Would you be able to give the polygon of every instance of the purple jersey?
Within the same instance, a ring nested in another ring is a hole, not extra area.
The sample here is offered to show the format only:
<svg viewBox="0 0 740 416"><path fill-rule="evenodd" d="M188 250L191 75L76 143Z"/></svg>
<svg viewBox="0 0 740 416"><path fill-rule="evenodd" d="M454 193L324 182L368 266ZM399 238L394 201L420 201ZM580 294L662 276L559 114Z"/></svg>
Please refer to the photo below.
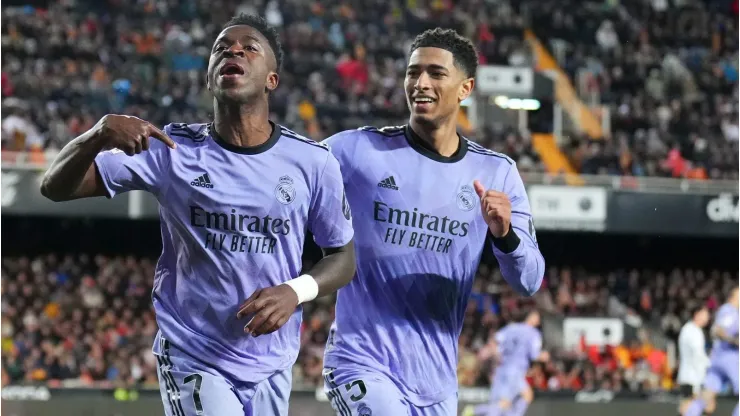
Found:
<svg viewBox="0 0 740 416"><path fill-rule="evenodd" d="M131 190L145 190L155 195L159 202L163 250L156 267L153 300L157 321L163 336L183 351L235 380L259 382L277 371L293 366L298 353L302 307L298 308L288 322L276 332L255 338L243 332L247 319L236 319L237 308L257 289L278 285L298 276L302 267L301 256L306 230L310 230L320 247L338 247L347 244L353 236L349 210L346 205L339 165L326 146L302 137L278 125L267 142L259 146L244 148L225 143L208 124L187 124L173 123L163 129L179 146L170 150L162 142L152 139L150 149L131 158L117 149L100 153L95 160L110 197ZM154 351L159 354L159 345L155 342Z"/></svg>
<svg viewBox="0 0 740 416"><path fill-rule="evenodd" d="M539 330L529 325L522 323L514 323L506 326L496 333L495 339L498 347L499 355L499 363L497 367L497 371L504 368L516 369L525 373L529 369L531 362L535 360L540 355L542 346L542 337Z"/></svg>
<svg viewBox="0 0 740 416"><path fill-rule="evenodd" d="M457 392L456 372L459 336L472 285L489 232L481 213L480 200L473 187L474 180L479 180L489 189L505 192L512 201L512 230L520 240L515 247L493 248L505 278L519 292L531 294L540 286L544 270L544 261L538 250L526 192L514 162L506 156L493 152L463 138L458 152L450 157L443 157L427 149L408 127L366 128L340 133L327 140L342 169L348 201L353 211L358 274L351 283L338 292L335 321L330 332L325 358L326 367L357 366L382 373L394 382L409 401L417 406L426 406L443 401Z"/></svg>
<svg viewBox="0 0 740 416"><path fill-rule="evenodd" d="M738 308L730 304L724 304L718 309L713 326L722 328L726 334L732 337L737 337L739 325ZM738 347L727 343L716 338L713 343L711 356L710 359L714 362L720 362L732 356L737 362L738 352Z"/></svg>

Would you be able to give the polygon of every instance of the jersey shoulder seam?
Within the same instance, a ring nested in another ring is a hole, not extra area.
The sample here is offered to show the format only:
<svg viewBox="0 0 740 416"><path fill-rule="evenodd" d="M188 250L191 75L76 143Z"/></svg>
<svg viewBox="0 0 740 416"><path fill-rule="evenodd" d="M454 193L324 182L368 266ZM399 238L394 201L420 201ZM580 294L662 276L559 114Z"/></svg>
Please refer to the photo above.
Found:
<svg viewBox="0 0 740 416"><path fill-rule="evenodd" d="M196 123L192 124L184 123L170 123L168 135L188 139L198 143L204 142L208 136L209 132L208 123Z"/></svg>
<svg viewBox="0 0 740 416"><path fill-rule="evenodd" d="M512 166L515 162L511 158L504 154L488 149L473 141L467 138L463 137L467 144L468 150L473 153L482 155L487 156L499 158L504 160Z"/></svg>
<svg viewBox="0 0 740 416"><path fill-rule="evenodd" d="M385 126L383 127L367 126L360 127L356 130L371 133L372 133L388 138L402 137L405 133L405 126L401 125L402 126Z"/></svg>
<svg viewBox="0 0 740 416"><path fill-rule="evenodd" d="M303 136L283 126L279 125L281 135L283 136L297 141L303 143L322 149L329 152L329 147L325 143L321 143Z"/></svg>

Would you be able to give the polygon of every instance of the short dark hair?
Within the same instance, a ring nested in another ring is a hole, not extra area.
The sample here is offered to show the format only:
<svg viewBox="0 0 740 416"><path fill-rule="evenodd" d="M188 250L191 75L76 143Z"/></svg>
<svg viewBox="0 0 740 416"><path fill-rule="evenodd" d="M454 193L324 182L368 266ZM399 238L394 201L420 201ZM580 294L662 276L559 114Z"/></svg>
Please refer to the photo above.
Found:
<svg viewBox="0 0 740 416"><path fill-rule="evenodd" d="M232 26L244 25L252 27L262 34L267 40L276 60L276 72L280 72L282 65L284 55L277 30L268 24L266 20L261 16L245 14L242 13L233 17L223 26L222 30Z"/></svg>
<svg viewBox="0 0 740 416"><path fill-rule="evenodd" d="M538 313L537 308L533 306L522 306L518 311L513 314L513 321L521 323L526 322L532 315Z"/></svg>
<svg viewBox="0 0 740 416"><path fill-rule="evenodd" d="M414 40L410 48L410 53L413 53L416 49L424 47L431 47L443 49L452 52L456 66L463 70L468 78L475 77L478 65L478 55L472 42L468 39L458 34L455 30L451 29L435 28L426 31L417 36Z"/></svg>
<svg viewBox="0 0 740 416"><path fill-rule="evenodd" d="M701 304L698 305L691 308L691 319L695 318L698 313L703 310L708 310L708 309L705 305Z"/></svg>

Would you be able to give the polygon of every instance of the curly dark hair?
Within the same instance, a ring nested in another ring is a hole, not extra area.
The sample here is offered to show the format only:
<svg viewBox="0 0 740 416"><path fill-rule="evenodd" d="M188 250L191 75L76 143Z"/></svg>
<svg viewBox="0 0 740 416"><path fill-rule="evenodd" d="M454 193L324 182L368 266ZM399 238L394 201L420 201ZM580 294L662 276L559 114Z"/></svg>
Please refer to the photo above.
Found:
<svg viewBox="0 0 740 416"><path fill-rule="evenodd" d="M478 56L474 45L470 40L458 34L455 30L451 29L435 28L426 31L417 36L410 47L410 53L421 47L432 47L447 50L453 54L455 64L458 68L463 70L468 78L475 77L478 65Z"/></svg>
<svg viewBox="0 0 740 416"><path fill-rule="evenodd" d="M277 30L268 24L266 20L260 16L244 14L240 14L233 17L222 27L222 30L232 26L243 25L252 27L261 33L267 40L276 60L276 72L280 72L284 58L284 54Z"/></svg>

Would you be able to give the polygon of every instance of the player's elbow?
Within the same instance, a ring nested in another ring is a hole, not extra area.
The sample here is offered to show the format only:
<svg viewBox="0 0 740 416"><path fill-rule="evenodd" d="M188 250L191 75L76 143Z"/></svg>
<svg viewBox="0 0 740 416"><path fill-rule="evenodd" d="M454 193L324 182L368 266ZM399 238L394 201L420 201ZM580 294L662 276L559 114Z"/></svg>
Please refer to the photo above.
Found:
<svg viewBox="0 0 740 416"><path fill-rule="evenodd" d="M66 199L58 192L56 192L49 174L47 172L43 178L40 187L40 191L41 195L50 200L54 202L60 202Z"/></svg>
<svg viewBox="0 0 740 416"><path fill-rule="evenodd" d="M524 281L520 290L520 294L526 297L530 297L537 293L537 292L541 286L543 278L541 277L536 278L526 281Z"/></svg>
<svg viewBox="0 0 740 416"><path fill-rule="evenodd" d="M530 297L534 295L539 290L542 285L545 271L545 267L544 260L541 255L538 255L530 273L526 273L523 277L521 283L521 293L523 296Z"/></svg>

